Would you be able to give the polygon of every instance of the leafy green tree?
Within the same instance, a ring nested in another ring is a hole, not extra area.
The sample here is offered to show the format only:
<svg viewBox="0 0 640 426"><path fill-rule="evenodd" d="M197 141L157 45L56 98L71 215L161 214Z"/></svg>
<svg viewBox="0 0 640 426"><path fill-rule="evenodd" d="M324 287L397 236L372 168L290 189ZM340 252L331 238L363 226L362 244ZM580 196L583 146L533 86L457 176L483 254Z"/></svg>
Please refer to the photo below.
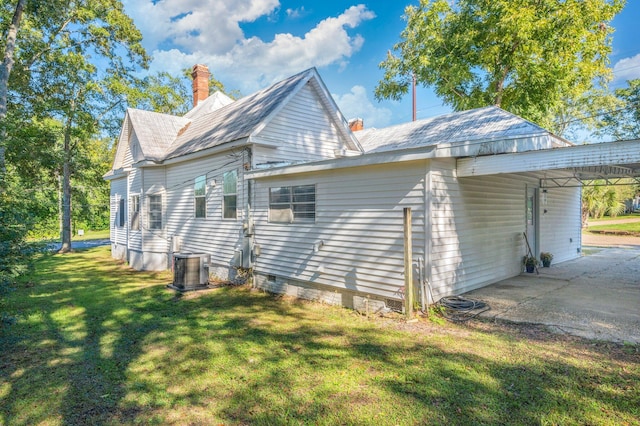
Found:
<svg viewBox="0 0 640 426"><path fill-rule="evenodd" d="M604 117L604 122L600 132L603 135L611 136L616 140L635 139L640 138L640 79L627 81L627 87L621 88L615 90L615 95L619 101L619 108L610 110Z"/></svg>
<svg viewBox="0 0 640 426"><path fill-rule="evenodd" d="M32 117L32 121L46 122L50 119L61 123L61 132L55 140L60 141L63 149L49 148L59 154L59 174L62 180L63 207L62 234L63 252L71 249L71 179L75 172L74 159L81 140L90 140L100 129L100 119L103 113L113 108L108 103L109 97L106 92L110 87L102 82L112 75L129 76L148 63L146 54L141 44L141 35L132 21L124 12L122 2L115 0L88 0L77 2L54 0L46 2L20 0L24 7L21 26L15 38L13 56L15 63L8 86L8 105L21 109L23 117Z"/></svg>
<svg viewBox="0 0 640 426"><path fill-rule="evenodd" d="M608 61L613 30L608 24L624 5L624 0L460 0L453 3L446 0L421 0L419 6L408 6L405 11L407 25L401 34L401 39L380 66L385 72L376 89L376 97L398 99L407 92L414 75L419 83L433 87L437 95L457 111L491 105L496 105L553 130L560 130L557 119L569 106L578 106L587 97L597 96L596 89L605 87L611 76Z"/></svg>

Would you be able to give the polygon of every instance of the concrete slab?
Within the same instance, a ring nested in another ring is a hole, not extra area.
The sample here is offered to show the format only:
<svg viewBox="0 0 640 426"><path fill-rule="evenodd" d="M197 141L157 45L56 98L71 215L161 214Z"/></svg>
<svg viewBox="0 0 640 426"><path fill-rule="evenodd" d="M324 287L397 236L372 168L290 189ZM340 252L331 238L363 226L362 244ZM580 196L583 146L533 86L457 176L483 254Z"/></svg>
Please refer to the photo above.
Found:
<svg viewBox="0 0 640 426"><path fill-rule="evenodd" d="M549 268L540 268L540 274L524 274L468 293L463 296L484 301L492 308L480 316L523 323L543 324L555 331L593 339L640 344L640 248L607 248L585 247L583 256L578 259L553 265Z"/></svg>

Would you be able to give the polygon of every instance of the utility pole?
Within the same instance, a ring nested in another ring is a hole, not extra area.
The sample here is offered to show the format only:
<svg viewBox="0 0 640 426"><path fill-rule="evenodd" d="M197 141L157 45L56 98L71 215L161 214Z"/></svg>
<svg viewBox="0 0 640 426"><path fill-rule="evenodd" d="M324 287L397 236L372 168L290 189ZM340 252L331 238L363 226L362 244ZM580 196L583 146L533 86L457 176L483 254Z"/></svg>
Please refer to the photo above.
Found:
<svg viewBox="0 0 640 426"><path fill-rule="evenodd" d="M416 109L417 109L416 104L416 79L415 74L416 73L412 74L412 121L416 121L417 112Z"/></svg>

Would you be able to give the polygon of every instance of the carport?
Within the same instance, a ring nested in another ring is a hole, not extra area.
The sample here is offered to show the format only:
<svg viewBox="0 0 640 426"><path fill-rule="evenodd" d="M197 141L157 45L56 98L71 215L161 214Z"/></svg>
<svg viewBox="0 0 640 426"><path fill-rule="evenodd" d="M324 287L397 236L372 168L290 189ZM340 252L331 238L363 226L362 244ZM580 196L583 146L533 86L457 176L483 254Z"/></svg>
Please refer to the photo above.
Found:
<svg viewBox="0 0 640 426"><path fill-rule="evenodd" d="M610 184L620 184L622 179L633 179L635 183L640 183L640 139L635 140L600 143L522 152L462 158L457 160L457 177L466 177L510 173L542 172L550 174L541 179L541 187L557 187L582 186L594 180L603 180Z"/></svg>
<svg viewBox="0 0 640 426"><path fill-rule="evenodd" d="M542 324L554 331L599 340L640 344L640 247L613 248L586 248L582 257L546 268L541 268L539 275L526 273L465 294L465 297L481 300L487 303L490 309L480 315L484 317L521 323Z"/></svg>
<svg viewBox="0 0 640 426"><path fill-rule="evenodd" d="M540 275L525 274L470 292L466 296L487 302L491 309L481 315L485 317L518 322L544 324L554 330L574 335L602 340L640 344L640 247L587 248L580 258L540 269ZM632 140L565 147L534 151L464 158L457 160L457 177L466 177L510 173L535 173L540 176L540 188L580 187L593 184L596 179L611 185L640 183L640 140Z"/></svg>

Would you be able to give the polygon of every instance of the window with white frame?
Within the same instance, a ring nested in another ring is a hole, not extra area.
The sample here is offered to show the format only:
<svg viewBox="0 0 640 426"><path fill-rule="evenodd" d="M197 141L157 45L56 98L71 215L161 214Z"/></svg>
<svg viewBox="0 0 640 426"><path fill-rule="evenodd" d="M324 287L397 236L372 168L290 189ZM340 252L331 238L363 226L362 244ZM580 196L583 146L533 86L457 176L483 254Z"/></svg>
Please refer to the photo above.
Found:
<svg viewBox="0 0 640 426"><path fill-rule="evenodd" d="M162 195L149 195L149 229L162 229Z"/></svg>
<svg viewBox="0 0 640 426"><path fill-rule="evenodd" d="M300 186L291 186L270 188L269 199L269 222L284 222L288 223L299 222L314 222L316 209L316 185L302 185Z"/></svg>
<svg viewBox="0 0 640 426"><path fill-rule="evenodd" d="M237 170L223 173L223 219L233 219L237 218Z"/></svg>
<svg viewBox="0 0 640 426"><path fill-rule="evenodd" d="M194 198L195 218L206 218L206 175L202 175L195 178L194 185Z"/></svg>
<svg viewBox="0 0 640 426"><path fill-rule="evenodd" d="M130 199L131 230L139 230L140 228L139 220L140 204L140 199L139 195L132 195Z"/></svg>

